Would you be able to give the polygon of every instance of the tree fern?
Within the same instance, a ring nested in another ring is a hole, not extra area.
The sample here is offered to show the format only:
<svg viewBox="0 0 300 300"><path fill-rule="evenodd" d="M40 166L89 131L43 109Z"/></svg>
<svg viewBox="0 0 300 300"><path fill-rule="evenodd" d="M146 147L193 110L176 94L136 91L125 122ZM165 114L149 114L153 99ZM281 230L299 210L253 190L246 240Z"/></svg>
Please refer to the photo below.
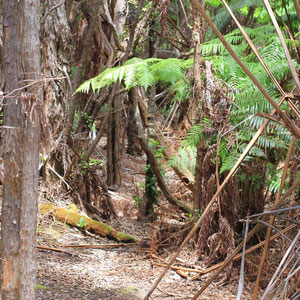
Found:
<svg viewBox="0 0 300 300"><path fill-rule="evenodd" d="M98 76L88 80L79 87L76 92L82 92L86 93L91 89L95 92L99 92L104 87L116 82L123 82L127 90L135 86L142 86L146 89L150 86L152 86L159 82L171 88L180 80L183 78L185 70L191 67L193 62L192 60L168 59L165 60L156 58L143 59L137 58L133 58L129 60L122 66L107 69L98 75Z"/></svg>
<svg viewBox="0 0 300 300"><path fill-rule="evenodd" d="M195 171L196 159L197 152L197 148L194 146L191 146L187 147L179 147L177 156L175 156L169 159L168 162L169 165L172 166L179 168L183 170L189 169L194 175Z"/></svg>

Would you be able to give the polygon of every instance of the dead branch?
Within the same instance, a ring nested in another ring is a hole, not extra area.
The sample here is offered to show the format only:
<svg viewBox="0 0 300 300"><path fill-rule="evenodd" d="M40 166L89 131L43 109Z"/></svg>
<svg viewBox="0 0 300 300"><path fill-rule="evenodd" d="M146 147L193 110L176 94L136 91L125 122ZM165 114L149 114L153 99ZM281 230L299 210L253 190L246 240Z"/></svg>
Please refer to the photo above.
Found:
<svg viewBox="0 0 300 300"><path fill-rule="evenodd" d="M244 242L243 242L239 244L239 245L232 253L222 264L217 271L204 285L195 295L192 300L198 299L197 298L210 284L227 266L227 265L231 263L234 257L242 250ZM300 179L298 179L285 194L281 198L278 204L277 205L273 204L272 210L274 210L278 208L294 191L300 184ZM262 224L259 223L251 230L247 237L246 242L252 238L257 231L261 228Z"/></svg>
<svg viewBox="0 0 300 300"><path fill-rule="evenodd" d="M90 245L86 244L76 245L61 245L61 247L68 248L76 248L93 249L100 249L115 248L128 247L132 247L138 245L138 243L134 243L128 244L120 243L122 244L108 244Z"/></svg>
<svg viewBox="0 0 300 300"><path fill-rule="evenodd" d="M139 243L139 239L136 238L118 231L108 225L94 220L88 217L72 211L65 208L60 208L55 206L51 204L44 204L39 207L40 213L49 213L53 215L56 219L71 226L77 227L78 229L82 229L90 231L103 237L106 237L110 239L125 243Z"/></svg>
<svg viewBox="0 0 300 300"><path fill-rule="evenodd" d="M272 231L271 227L269 227L267 231L266 238L266 243L264 247L259 267L255 286L252 297L253 300L257 299L257 297L259 286L261 276L263 269L264 263L267 256L267 254L269 247L269 242ZM288 168L294 145L296 141L296 137L292 137L285 163L281 181L278 193L275 200L275 204L277 204L281 197L285 182L287 175ZM274 222L275 218L274 216L271 216L269 223L272 226Z"/></svg>
<svg viewBox="0 0 300 300"><path fill-rule="evenodd" d="M35 247L39 250L47 250L51 251L58 252L66 253L70 255L74 255L73 254L67 251L57 248L50 247L46 246L38 245Z"/></svg>

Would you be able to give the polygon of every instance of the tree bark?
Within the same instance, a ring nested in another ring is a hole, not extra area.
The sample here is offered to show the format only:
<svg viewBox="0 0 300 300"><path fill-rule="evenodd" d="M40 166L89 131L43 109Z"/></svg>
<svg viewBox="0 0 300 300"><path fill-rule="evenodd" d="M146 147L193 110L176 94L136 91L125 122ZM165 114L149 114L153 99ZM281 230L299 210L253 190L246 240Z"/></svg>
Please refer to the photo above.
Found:
<svg viewBox="0 0 300 300"><path fill-rule="evenodd" d="M3 140L2 148L4 163L4 169L2 215L1 245L2 251L1 269L2 279L1 294L2 300L29 299L35 299L36 267L35 259L36 253L35 243L36 239L37 206L38 194L38 175L40 128L39 117L35 108L41 98L40 85L34 85L29 91L24 85L31 81L40 79L40 43L39 39L40 13L40 0L13 1L9 0L3 0L3 26L4 38L3 61L3 90L6 96L10 92L9 97L5 98L4 113ZM30 91L35 94L21 95L21 91L17 89L23 86L22 92Z"/></svg>
<svg viewBox="0 0 300 300"><path fill-rule="evenodd" d="M118 188L121 184L120 156L120 125L121 120L120 115L120 100L119 96L115 96L117 91L120 86L121 85L117 84L113 87L111 96L113 99L110 107L107 108L110 113L108 119L108 123L107 146L107 183L108 187L113 188Z"/></svg>
<svg viewBox="0 0 300 300"><path fill-rule="evenodd" d="M84 43L77 71L73 83L73 93L77 89L79 85L83 80L83 76L84 70L90 57L92 50L92 46L94 30L96 24L99 8L99 0L93 0L91 7L92 11L91 13L91 17L88 29ZM72 140L70 137L72 131L74 120L77 105L79 100L80 94L76 93L70 102L69 107L69 111L66 120L64 133L68 143L73 144Z"/></svg>
<svg viewBox="0 0 300 300"><path fill-rule="evenodd" d="M52 131L54 139L57 138L63 129L63 111L66 110L65 103L65 99L70 93L72 88L69 76L70 72L70 66L72 46L72 37L70 28L68 22L66 12L64 5L61 5L49 14L46 13L62 2L59 0L43 0L43 7L45 12L41 26L41 66L43 74L48 78L54 78L54 80L47 81L44 86L44 101L49 121L52 125ZM55 78L61 78L65 76L65 79L55 80Z"/></svg>

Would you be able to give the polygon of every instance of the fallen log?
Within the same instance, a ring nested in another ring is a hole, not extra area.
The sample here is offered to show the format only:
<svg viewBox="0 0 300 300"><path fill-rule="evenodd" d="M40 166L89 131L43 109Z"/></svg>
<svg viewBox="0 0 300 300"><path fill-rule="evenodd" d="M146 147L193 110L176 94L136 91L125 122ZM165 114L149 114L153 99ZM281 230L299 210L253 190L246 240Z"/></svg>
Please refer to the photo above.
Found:
<svg viewBox="0 0 300 300"><path fill-rule="evenodd" d="M60 208L54 205L50 204L39 205L39 211L44 214L47 213L51 214L58 220L71 226L75 227L79 229L83 229L115 241L125 243L138 243L139 239L118 231L112 227L108 225L92 219L86 216L80 214L71 210L64 208Z"/></svg>

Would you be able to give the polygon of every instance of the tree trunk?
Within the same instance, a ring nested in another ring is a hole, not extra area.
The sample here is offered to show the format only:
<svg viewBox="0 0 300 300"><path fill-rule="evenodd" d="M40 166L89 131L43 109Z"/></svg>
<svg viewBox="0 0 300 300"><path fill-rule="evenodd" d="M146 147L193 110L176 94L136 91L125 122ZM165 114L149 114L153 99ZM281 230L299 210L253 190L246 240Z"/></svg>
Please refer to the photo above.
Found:
<svg viewBox="0 0 300 300"><path fill-rule="evenodd" d="M36 232L38 188L39 141L40 137L40 127L39 116L36 110L37 102L41 99L40 86L36 84L29 89L24 88L29 81L40 79L40 45L39 36L40 0L13 1L9 0L3 0L3 26L4 38L3 61L3 90L5 94L11 93L9 97L5 98L4 112L3 143L2 147L4 163L4 169L2 215L2 228L1 232L2 250L1 268L2 278L1 294L2 300L29 299L35 299L36 267L35 259L36 253ZM30 91L36 94L22 94L15 90L23 86L22 92Z"/></svg>
<svg viewBox="0 0 300 300"><path fill-rule="evenodd" d="M108 120L107 148L107 183L108 187L113 189L118 188L121 184L120 156L120 125L121 120L120 115L120 100L119 96L115 96L116 92L121 85L117 84L113 88L111 97L113 97L111 107L107 107L110 113Z"/></svg>
<svg viewBox="0 0 300 300"><path fill-rule="evenodd" d="M57 141L63 132L64 118L64 114L67 110L66 105L66 99L72 90L71 82L69 77L70 69L72 45L73 45L71 31L68 23L65 5L61 5L51 11L56 6L62 2L59 0L44 0L43 3L44 14L41 20L41 66L43 75L48 79L44 84L44 105L48 120L52 127L52 132L53 140ZM57 145L55 149L51 152L43 169L44 180L48 174L54 175L47 172L47 165L50 164L59 174L64 174L65 160L64 153L61 145ZM53 176L51 179L58 178Z"/></svg>
<svg viewBox="0 0 300 300"><path fill-rule="evenodd" d="M115 0L114 3L114 12L113 21L116 27L116 31L119 36L122 35L126 21L127 13L127 2L129 1L123 0Z"/></svg>
<svg viewBox="0 0 300 300"><path fill-rule="evenodd" d="M128 92L129 98L129 106L127 130L127 148L126 153L132 156L136 155L140 156L142 152L139 146L138 136L137 129L135 122L134 115L133 102L131 101L132 95L134 88L133 88Z"/></svg>

